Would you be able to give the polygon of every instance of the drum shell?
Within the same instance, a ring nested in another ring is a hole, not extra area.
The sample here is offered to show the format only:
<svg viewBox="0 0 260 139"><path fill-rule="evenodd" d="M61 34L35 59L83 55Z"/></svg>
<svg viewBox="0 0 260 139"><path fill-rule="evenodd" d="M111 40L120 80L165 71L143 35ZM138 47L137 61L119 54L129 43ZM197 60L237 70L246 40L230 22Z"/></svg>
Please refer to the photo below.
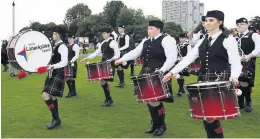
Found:
<svg viewBox="0 0 260 139"><path fill-rule="evenodd" d="M8 59L10 60L8 60L11 66L15 68L15 69L22 70L21 66L17 63L15 55L15 48L14 48L16 44L17 40L18 42L19 35L21 35L21 33L17 35L10 40L8 44L7 49Z"/></svg>
<svg viewBox="0 0 260 139"><path fill-rule="evenodd" d="M168 90L167 83L162 82L162 75L156 74L150 74L146 75L136 76L131 77L131 79L133 82L134 87L137 88L137 101L140 102L153 102L161 100L168 97L169 95Z"/></svg>
<svg viewBox="0 0 260 139"><path fill-rule="evenodd" d="M104 62L101 62L97 63L93 63L85 65L85 66L87 70L88 80L91 81L105 79L103 80L113 79L113 75L114 71L110 63Z"/></svg>
<svg viewBox="0 0 260 139"><path fill-rule="evenodd" d="M234 89L229 81L221 84L207 85L200 86L200 83L196 84L199 86L194 86L194 84L190 84L186 85L188 92L188 99L190 106L190 110L192 117L192 118L200 120L210 120L208 121L216 120L220 120L231 119L239 117L240 113L238 108L237 99Z"/></svg>

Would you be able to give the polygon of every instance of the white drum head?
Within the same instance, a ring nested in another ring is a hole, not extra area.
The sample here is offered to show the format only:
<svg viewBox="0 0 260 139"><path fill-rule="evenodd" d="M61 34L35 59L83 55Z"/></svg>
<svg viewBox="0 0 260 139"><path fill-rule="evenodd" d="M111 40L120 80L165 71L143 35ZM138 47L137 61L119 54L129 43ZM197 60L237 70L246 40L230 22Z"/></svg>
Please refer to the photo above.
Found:
<svg viewBox="0 0 260 139"><path fill-rule="evenodd" d="M215 85L220 84L227 83L227 81L217 81L215 82L204 82L193 84L188 85L191 86L200 86L211 85Z"/></svg>
<svg viewBox="0 0 260 139"><path fill-rule="evenodd" d="M15 45L15 55L17 63L21 66L22 69L29 72L36 72L38 68L44 66L48 65L51 59L52 55L52 47L50 42L48 38L43 34L39 32L35 31L28 31L21 35Z"/></svg>

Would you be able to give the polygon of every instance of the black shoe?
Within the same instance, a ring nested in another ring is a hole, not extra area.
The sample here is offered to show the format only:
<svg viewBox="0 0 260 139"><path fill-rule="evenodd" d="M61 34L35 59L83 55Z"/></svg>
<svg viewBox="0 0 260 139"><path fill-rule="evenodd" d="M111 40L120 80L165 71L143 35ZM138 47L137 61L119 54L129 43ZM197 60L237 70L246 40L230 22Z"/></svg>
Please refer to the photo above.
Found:
<svg viewBox="0 0 260 139"><path fill-rule="evenodd" d="M125 85L125 83L120 83L115 87L123 88Z"/></svg>
<svg viewBox="0 0 260 139"><path fill-rule="evenodd" d="M69 92L67 95L66 97L65 95L65 98L69 98L77 95L76 94L74 91L73 93Z"/></svg>
<svg viewBox="0 0 260 139"><path fill-rule="evenodd" d="M252 111L252 107L251 103L247 103L245 107L245 111L247 112L251 112Z"/></svg>
<svg viewBox="0 0 260 139"><path fill-rule="evenodd" d="M239 105L239 106L240 109L244 109L246 107L243 105Z"/></svg>
<svg viewBox="0 0 260 139"><path fill-rule="evenodd" d="M49 129L53 129L57 127L61 124L61 120L59 119L52 119L52 121L46 125L46 128Z"/></svg>
<svg viewBox="0 0 260 139"><path fill-rule="evenodd" d="M182 93L180 91L176 94L180 97L182 96Z"/></svg>
<svg viewBox="0 0 260 139"><path fill-rule="evenodd" d="M167 129L165 125L163 126L161 126L154 131L153 136L160 136L164 134L164 133Z"/></svg>
<svg viewBox="0 0 260 139"><path fill-rule="evenodd" d="M105 100L105 102L100 106L106 107L111 106L113 104L113 100Z"/></svg>
<svg viewBox="0 0 260 139"><path fill-rule="evenodd" d="M111 99L107 101L106 105L103 106L107 106L105 107L110 106L113 104L113 100Z"/></svg>
<svg viewBox="0 0 260 139"><path fill-rule="evenodd" d="M3 72L7 72L9 68L7 65L6 68L5 66Z"/></svg>
<svg viewBox="0 0 260 139"><path fill-rule="evenodd" d="M126 83L120 83L122 84L118 87L120 88L124 88L125 84Z"/></svg>
<svg viewBox="0 0 260 139"><path fill-rule="evenodd" d="M153 132L157 129L153 126L151 128L145 131L146 134L150 134L155 133Z"/></svg>
<svg viewBox="0 0 260 139"><path fill-rule="evenodd" d="M107 100L104 100L106 101L102 104L101 105L101 106L105 106L107 104Z"/></svg>
<svg viewBox="0 0 260 139"><path fill-rule="evenodd" d="M16 76L13 72L12 74L11 72L10 77L15 77Z"/></svg>
<svg viewBox="0 0 260 139"><path fill-rule="evenodd" d="M163 101L166 102L173 103L174 101L174 97L170 95L169 97L164 99Z"/></svg>
<svg viewBox="0 0 260 139"><path fill-rule="evenodd" d="M121 83L120 83L116 86L114 87L120 87L121 85Z"/></svg>
<svg viewBox="0 0 260 139"><path fill-rule="evenodd" d="M183 88L181 90L180 88L177 94L179 96L183 96L181 95L186 93L185 92Z"/></svg>

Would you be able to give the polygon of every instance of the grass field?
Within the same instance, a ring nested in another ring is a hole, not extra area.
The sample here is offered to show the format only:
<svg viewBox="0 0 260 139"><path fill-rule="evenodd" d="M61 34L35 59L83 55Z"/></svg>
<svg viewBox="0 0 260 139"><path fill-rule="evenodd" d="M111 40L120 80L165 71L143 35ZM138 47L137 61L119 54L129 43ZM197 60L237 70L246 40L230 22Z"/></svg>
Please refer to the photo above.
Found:
<svg viewBox="0 0 260 139"><path fill-rule="evenodd" d="M45 124L51 120L51 115L41 96L41 93L44 81L46 75L42 75L32 74L22 80L15 78L11 78L8 73L3 73L1 78L2 84L2 137L5 138L92 138L96 137L101 138L121 138L125 137L134 138L150 138L151 136L144 133L144 130L150 127L150 115L145 104L141 103L137 103L133 94L133 88L131 84L129 73L130 69L126 70L125 80L126 84L125 88L121 89L114 87L118 82L118 78L116 75L114 83L110 83L110 89L114 103L112 107L104 108L100 105L104 100L104 94L99 82L88 82L86 79L86 72L84 65L80 64L78 72L78 77L76 81L78 96L70 99L63 98L59 99L59 110L62 121L62 125L58 128L54 130L45 130ZM202 121L194 120L190 118L189 108L187 96L179 97L175 96L175 101L172 105L170 102L165 104L166 112L166 122L168 129L163 137L168 138L197 138L206 137ZM233 138L260 137L260 90L259 65L257 65L256 86L252 95L253 109L251 113L242 112L241 118L231 120L223 121L224 134L226 138ZM196 81L196 76L186 78L186 83L191 83ZM175 79L173 84L175 93L178 89ZM69 91L66 85L64 95ZM140 72L140 67L136 67L136 72ZM90 62L98 61L98 58Z"/></svg>

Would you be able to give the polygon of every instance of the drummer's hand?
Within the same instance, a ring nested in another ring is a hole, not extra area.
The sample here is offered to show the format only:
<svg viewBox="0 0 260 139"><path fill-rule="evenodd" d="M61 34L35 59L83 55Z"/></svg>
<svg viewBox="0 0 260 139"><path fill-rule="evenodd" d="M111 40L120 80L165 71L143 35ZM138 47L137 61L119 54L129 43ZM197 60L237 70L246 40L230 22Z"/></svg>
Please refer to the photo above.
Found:
<svg viewBox="0 0 260 139"><path fill-rule="evenodd" d="M85 64L87 62L83 62L86 60L84 59L80 60L81 65L82 64Z"/></svg>
<svg viewBox="0 0 260 139"><path fill-rule="evenodd" d="M55 68L51 65L47 65L46 67L48 72L49 71Z"/></svg>
<svg viewBox="0 0 260 139"><path fill-rule="evenodd" d="M235 85L237 86L239 82L237 77L231 76L230 79L234 84Z"/></svg>
<svg viewBox="0 0 260 139"><path fill-rule="evenodd" d="M167 82L168 81L175 76L170 72L166 74L162 80L164 81L162 82Z"/></svg>
<svg viewBox="0 0 260 139"><path fill-rule="evenodd" d="M121 60L116 60L115 63L115 65L118 65L123 63L123 61Z"/></svg>
<svg viewBox="0 0 260 139"><path fill-rule="evenodd" d="M164 76L163 81L166 82L168 81L172 78L176 78L176 79L180 78L180 75L178 74L173 75L170 71L169 73Z"/></svg>

